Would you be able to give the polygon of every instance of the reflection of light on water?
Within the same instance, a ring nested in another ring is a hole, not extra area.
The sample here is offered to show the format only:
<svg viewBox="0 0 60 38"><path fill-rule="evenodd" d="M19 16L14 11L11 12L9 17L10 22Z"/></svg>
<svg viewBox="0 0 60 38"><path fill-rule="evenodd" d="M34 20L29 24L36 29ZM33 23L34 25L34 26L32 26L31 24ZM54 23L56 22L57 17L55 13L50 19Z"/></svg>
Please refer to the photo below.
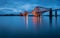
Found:
<svg viewBox="0 0 60 38"><path fill-rule="evenodd" d="M28 16L26 16L25 19L25 23L27 30L28 28Z"/></svg>
<svg viewBox="0 0 60 38"><path fill-rule="evenodd" d="M28 28L28 16L26 16L26 22Z"/></svg>
<svg viewBox="0 0 60 38"><path fill-rule="evenodd" d="M40 25L42 22L42 16L40 16Z"/></svg>
<svg viewBox="0 0 60 38"><path fill-rule="evenodd" d="M38 19L36 18L38 17L33 17L33 23L36 24Z"/></svg>
<svg viewBox="0 0 60 38"><path fill-rule="evenodd" d="M32 18L33 20L32 19L35 29L38 29L41 23L41 17L34 17Z"/></svg>
<svg viewBox="0 0 60 38"><path fill-rule="evenodd" d="M41 17L33 17L33 22L35 25L39 23L41 23Z"/></svg>

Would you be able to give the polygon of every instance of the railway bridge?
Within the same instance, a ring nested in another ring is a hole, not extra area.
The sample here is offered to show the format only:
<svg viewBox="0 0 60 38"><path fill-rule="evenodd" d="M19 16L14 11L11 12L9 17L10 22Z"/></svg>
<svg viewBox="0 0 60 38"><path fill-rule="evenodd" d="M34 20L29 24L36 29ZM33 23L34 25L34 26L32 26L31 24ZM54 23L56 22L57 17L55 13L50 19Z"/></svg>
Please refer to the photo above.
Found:
<svg viewBox="0 0 60 38"><path fill-rule="evenodd" d="M60 8L52 10L54 9L50 8L49 8L37 6L37 7L34 8L30 13L27 11L25 11L23 15L25 16L29 14L33 14L35 16L41 16L43 13L48 12L50 17L52 17L52 13L54 12L51 11L55 11L55 15L57 18L57 11L60 10Z"/></svg>

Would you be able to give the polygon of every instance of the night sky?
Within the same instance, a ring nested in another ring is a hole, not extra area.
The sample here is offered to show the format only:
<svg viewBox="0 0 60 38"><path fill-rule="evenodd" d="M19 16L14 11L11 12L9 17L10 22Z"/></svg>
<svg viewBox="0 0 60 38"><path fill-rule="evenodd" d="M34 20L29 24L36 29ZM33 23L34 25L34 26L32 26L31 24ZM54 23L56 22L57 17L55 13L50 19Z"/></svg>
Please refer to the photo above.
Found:
<svg viewBox="0 0 60 38"><path fill-rule="evenodd" d="M59 8L59 0L0 0L0 14L4 14L8 13L6 14L14 13L12 14L17 14L24 11L25 10L29 11L33 10L33 8L37 6L41 6L49 8L54 8L52 9Z"/></svg>

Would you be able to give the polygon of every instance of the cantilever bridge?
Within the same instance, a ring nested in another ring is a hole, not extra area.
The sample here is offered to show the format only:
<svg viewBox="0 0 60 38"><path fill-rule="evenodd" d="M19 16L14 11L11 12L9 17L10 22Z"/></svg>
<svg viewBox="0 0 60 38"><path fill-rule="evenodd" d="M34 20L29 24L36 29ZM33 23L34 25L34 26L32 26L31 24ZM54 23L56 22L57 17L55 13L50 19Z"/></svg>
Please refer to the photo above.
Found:
<svg viewBox="0 0 60 38"><path fill-rule="evenodd" d="M25 10L24 15L27 15L27 12L29 14L33 14L35 16L39 16L46 12L48 12L50 17L51 17L53 12L51 11L55 11L55 16L57 16L57 11L60 10L60 8L52 10L54 9L50 8L47 8L38 6L33 9L35 10L31 10L33 11L29 13L26 11Z"/></svg>
<svg viewBox="0 0 60 38"><path fill-rule="evenodd" d="M51 15L52 17L52 13L54 12L51 11L55 11L55 16L57 16L57 11L60 10L60 8L52 10L54 9L50 8L40 7L39 6L35 8L34 9L31 13L34 15L37 15L37 13L40 15L46 12L48 12L50 17Z"/></svg>

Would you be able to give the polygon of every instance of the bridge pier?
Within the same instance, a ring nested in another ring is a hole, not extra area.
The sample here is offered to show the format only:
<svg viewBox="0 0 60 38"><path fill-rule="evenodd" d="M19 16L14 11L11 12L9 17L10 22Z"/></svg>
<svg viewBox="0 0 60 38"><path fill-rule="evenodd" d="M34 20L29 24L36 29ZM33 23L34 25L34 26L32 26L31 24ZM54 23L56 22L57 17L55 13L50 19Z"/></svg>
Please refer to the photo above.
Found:
<svg viewBox="0 0 60 38"><path fill-rule="evenodd" d="M52 17L52 8L50 8L49 12L49 16Z"/></svg>
<svg viewBox="0 0 60 38"><path fill-rule="evenodd" d="M57 10L55 10L55 17L57 17Z"/></svg>
<svg viewBox="0 0 60 38"><path fill-rule="evenodd" d="M50 25L51 27L52 23L52 8L50 8L49 13Z"/></svg>

